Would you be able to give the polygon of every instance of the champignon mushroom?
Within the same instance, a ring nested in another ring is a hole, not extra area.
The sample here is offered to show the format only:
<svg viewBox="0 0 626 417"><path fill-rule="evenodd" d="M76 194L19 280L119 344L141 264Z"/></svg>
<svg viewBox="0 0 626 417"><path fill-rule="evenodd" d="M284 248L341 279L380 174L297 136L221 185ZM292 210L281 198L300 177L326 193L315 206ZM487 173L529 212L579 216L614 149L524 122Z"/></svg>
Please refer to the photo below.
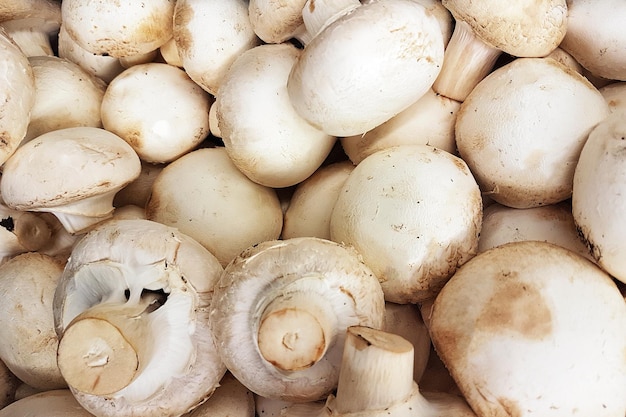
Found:
<svg viewBox="0 0 626 417"><path fill-rule="evenodd" d="M67 387L57 365L56 357L58 341L54 328L53 315L53 297L65 264L51 257L32 252L15 256L0 266L0 297L3 301L0 306L0 358L12 372L22 381L40 390L58 389Z"/></svg>
<svg viewBox="0 0 626 417"><path fill-rule="evenodd" d="M453 154L456 153L456 146L454 132L456 117L461 103L440 95L429 89L420 99L398 114L382 124L363 134L340 138L341 144L346 154L354 164L358 164L366 157L379 150L398 145L423 144L434 146Z"/></svg>
<svg viewBox="0 0 626 417"><path fill-rule="evenodd" d="M157 49L172 37L173 25L174 2L170 0L152 0L148 2L95 0L64 0L61 4L63 25L70 37L86 50L96 55L107 55L118 58L147 53Z"/></svg>
<svg viewBox="0 0 626 417"><path fill-rule="evenodd" d="M189 413L184 415L184 417L255 417L255 408L254 395L229 372L227 372L220 381L219 386L210 397L208 400Z"/></svg>
<svg viewBox="0 0 626 417"><path fill-rule="evenodd" d="M0 166L4 163L16 150L26 134L30 118L30 112L35 102L35 84L33 72L28 59L13 40L7 35L4 29L0 28L0 74L4 82L4 87L0 91L0 137Z"/></svg>
<svg viewBox="0 0 626 417"><path fill-rule="evenodd" d="M260 39L256 36L248 15L248 2L244 0L177 0L174 13L173 35L183 66L189 77L209 93L215 95L226 72L235 59L244 51L260 44Z"/></svg>
<svg viewBox="0 0 626 417"><path fill-rule="evenodd" d="M271 0L250 0L248 7L249 18L255 33L262 40L267 43L274 43L279 44L297 36L297 33L302 31L304 25L304 21L302 15L302 10L307 0L297 0L286 2L278 2Z"/></svg>
<svg viewBox="0 0 626 417"><path fill-rule="evenodd" d="M600 92L606 100L609 107L609 111L612 113L621 112L626 113L626 82L614 82L600 88L599 89Z"/></svg>
<svg viewBox="0 0 626 417"><path fill-rule="evenodd" d="M104 128L116 134L128 142L142 160L151 163L167 163L194 149L209 133L209 121L208 114L212 98L186 75L182 69L163 63L148 63L133 66L119 74L108 86L104 95L101 108L102 121Z"/></svg>
<svg viewBox="0 0 626 417"><path fill-rule="evenodd" d="M37 417L41 416L50 417L93 417L93 415L86 410L76 401L69 389L54 390L46 391L29 396L14 402L8 406L0 410L0 417Z"/></svg>
<svg viewBox="0 0 626 417"><path fill-rule="evenodd" d="M582 76L550 58L518 58L492 72L475 87L462 105L457 116L455 135L459 153L472 171L484 192L497 202L515 208L527 208L557 203L571 197L574 169L581 150L591 129L609 114L607 103L597 89Z"/></svg>
<svg viewBox="0 0 626 417"><path fill-rule="evenodd" d="M227 266L215 290L215 295L211 308L211 327L222 359L233 375L254 393L264 397L299 402L321 400L336 386L345 331L348 326L359 324L379 328L383 325L384 305L383 293L377 278L352 249L324 239L304 237L275 241L266 241L244 251Z"/></svg>
<svg viewBox="0 0 626 417"><path fill-rule="evenodd" d="M101 112L101 105L106 87L104 81L89 73L77 64L71 61L54 56L38 56L28 58L35 76L35 102L32 108L27 133L22 143L50 131L71 127L81 126L102 127Z"/></svg>
<svg viewBox="0 0 626 417"><path fill-rule="evenodd" d="M119 207L127 205L133 205L145 208L151 194L153 184L160 172L165 168L166 164L153 164L142 161L140 173L138 177L115 194L113 202L114 207Z"/></svg>
<svg viewBox="0 0 626 417"><path fill-rule="evenodd" d="M454 100L463 101L473 89L492 69L498 57L503 51L515 57L543 57L558 47L566 32L568 7L566 0L526 0L510 3L504 8L499 0L475 2L469 0L443 0L443 4L454 16L456 24L450 41L446 48L443 66L433 87L436 92Z"/></svg>
<svg viewBox="0 0 626 417"><path fill-rule="evenodd" d="M539 415L548 417L579 415L605 417L622 417L626 411L626 303L610 276L595 264L574 252L546 242L523 241L505 244L479 254L460 268L444 287L435 301L430 322L430 332L434 345L471 407L481 416Z"/></svg>
<svg viewBox="0 0 626 417"><path fill-rule="evenodd" d="M289 99L286 86L290 71L302 52L290 43L257 46L242 53L233 63L224 76L215 103L220 132L226 151L236 167L253 181L269 187L282 188L298 184L310 176L324 161L332 149L336 139L311 125L296 113Z"/></svg>
<svg viewBox="0 0 626 417"><path fill-rule="evenodd" d="M330 229L332 240L354 246L365 262L381 281L386 300L398 303L419 302L434 296L459 266L475 255L482 218L482 202L479 188L465 162L452 154L428 145L402 145L379 151L367 157L350 173L336 202L331 216Z"/></svg>
<svg viewBox="0 0 626 417"><path fill-rule="evenodd" d="M52 232L48 224L35 213L10 209L9 207L0 202L0 264L12 257L21 253L42 249L51 240Z"/></svg>
<svg viewBox="0 0 626 417"><path fill-rule="evenodd" d="M287 85L290 98L296 111L314 126L332 136L350 136L364 133L383 123L417 101L432 85L440 69L443 59L444 42L438 21L426 7L415 1L407 0L389 0L363 4L329 24L306 45L300 58L293 67Z"/></svg>
<svg viewBox="0 0 626 417"><path fill-rule="evenodd" d="M152 188L152 193L146 207L147 218L177 228L197 240L219 259L224 267L242 251L251 245L261 242L278 238L282 229L283 216L279 201L275 190L252 181L236 168L222 146L214 148L203 148L190 152L167 165L155 179Z"/></svg>
<svg viewBox="0 0 626 417"><path fill-rule="evenodd" d="M16 42L27 57L44 55L49 56L55 55L50 40L58 34L61 23L61 5L59 1L49 0L13 0L9 2L5 1L0 10L0 26L4 28L9 36Z"/></svg>
<svg viewBox="0 0 626 417"><path fill-rule="evenodd" d="M620 281L626 282L626 263L624 257L624 242L623 235L626 230L626 223L623 216L623 211L626 206L625 184L626 178L626 162L623 157L626 146L626 121L621 111L610 115L592 130L583 148L575 170L573 183L572 204L573 217L580 235L599 265Z"/></svg>
<svg viewBox="0 0 626 417"><path fill-rule="evenodd" d="M114 194L137 177L140 171L140 161L136 153L123 139L104 129L92 127L72 127L53 131L43 134L21 146L3 166L3 173L0 183L0 192L7 206L19 210L52 212L56 215L70 233L79 233L112 215Z"/></svg>
<svg viewBox="0 0 626 417"><path fill-rule="evenodd" d="M193 239L168 226L146 220L110 220L90 231L76 245L62 275L54 297L54 321L59 338L58 365L65 380L81 405L97 416L162 416L178 416L196 407L214 391L226 370L215 348L215 342L209 329L209 307L213 294L212 290L222 271L217 259Z"/></svg>

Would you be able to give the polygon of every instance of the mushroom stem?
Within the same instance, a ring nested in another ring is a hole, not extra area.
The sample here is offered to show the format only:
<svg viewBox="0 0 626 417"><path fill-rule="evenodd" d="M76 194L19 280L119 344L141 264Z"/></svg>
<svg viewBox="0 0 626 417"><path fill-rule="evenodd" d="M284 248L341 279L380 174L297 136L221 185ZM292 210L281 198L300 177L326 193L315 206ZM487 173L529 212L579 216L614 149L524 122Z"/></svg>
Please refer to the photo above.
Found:
<svg viewBox="0 0 626 417"><path fill-rule="evenodd" d="M105 303L97 305L87 310L75 318L65 331L59 344L57 361L62 374L70 386L82 392L95 395L107 395L118 391L130 384L149 353L144 341L149 340L150 324L147 314L153 310L153 304L158 301L154 296L142 297L141 301L133 305L113 303Z"/></svg>
<svg viewBox="0 0 626 417"><path fill-rule="evenodd" d="M263 311L258 332L258 343L260 352L264 358L278 368L287 371L293 371L307 368L318 362L324 355L334 336L333 331L334 324L326 312L331 311L330 306L322 299L316 299L309 294L302 292L297 292L288 295L276 298Z"/></svg>
<svg viewBox="0 0 626 417"><path fill-rule="evenodd" d="M491 71L502 51L487 44L477 37L468 23L458 20L450 40L445 51L443 65L439 74L433 85L433 90L439 94L462 103L476 85Z"/></svg>
<svg viewBox="0 0 626 417"><path fill-rule="evenodd" d="M42 56L52 56L54 54L50 40L50 34L44 29L38 29L34 27L24 27L24 22L17 20L19 21L6 21L1 24L9 35L16 43L27 57ZM45 25L44 21L41 25Z"/></svg>
<svg viewBox="0 0 626 417"><path fill-rule="evenodd" d="M302 11L302 15L305 28L312 39L314 37L326 27L338 19L361 5L360 0L307 0ZM301 37L298 39L302 42L306 37Z"/></svg>
<svg viewBox="0 0 626 417"><path fill-rule="evenodd" d="M405 339L397 335L363 326L348 327L336 396L335 409L339 414L355 413L360 411L384 409L404 401L411 396L414 388L413 373L413 366L414 354L412 344Z"/></svg>

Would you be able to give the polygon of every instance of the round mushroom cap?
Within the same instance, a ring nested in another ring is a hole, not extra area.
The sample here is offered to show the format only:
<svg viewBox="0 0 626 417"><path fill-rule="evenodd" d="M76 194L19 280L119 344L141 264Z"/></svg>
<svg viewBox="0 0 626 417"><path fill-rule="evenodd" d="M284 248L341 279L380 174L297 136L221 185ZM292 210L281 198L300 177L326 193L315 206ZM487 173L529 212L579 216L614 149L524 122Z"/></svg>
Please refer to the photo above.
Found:
<svg viewBox="0 0 626 417"><path fill-rule="evenodd" d="M43 211L47 209L82 200L89 197L117 191L137 177L141 169L141 163L135 151L122 139L116 135L103 129L94 127L72 127L45 133L21 146L4 165L2 178L0 182L0 192L7 206L20 210Z"/></svg>
<svg viewBox="0 0 626 417"><path fill-rule="evenodd" d="M33 394L12 403L0 410L0 417L33 416L60 417L93 417L93 414L90 413L77 402L70 390L66 389L58 389Z"/></svg>
<svg viewBox="0 0 626 417"><path fill-rule="evenodd" d="M281 43L291 38L294 34L304 23L302 15L302 10L307 0L298 0L286 2L277 2L273 0L250 0L248 9L250 21L255 32L260 39L267 43Z"/></svg>
<svg viewBox="0 0 626 417"><path fill-rule="evenodd" d="M443 5L451 12L455 19L468 23L479 38L488 45L496 48L516 57L542 57L547 55L559 45L565 36L567 25L568 6L566 0L519 0L505 4L498 0L477 1L465 0L442 0Z"/></svg>

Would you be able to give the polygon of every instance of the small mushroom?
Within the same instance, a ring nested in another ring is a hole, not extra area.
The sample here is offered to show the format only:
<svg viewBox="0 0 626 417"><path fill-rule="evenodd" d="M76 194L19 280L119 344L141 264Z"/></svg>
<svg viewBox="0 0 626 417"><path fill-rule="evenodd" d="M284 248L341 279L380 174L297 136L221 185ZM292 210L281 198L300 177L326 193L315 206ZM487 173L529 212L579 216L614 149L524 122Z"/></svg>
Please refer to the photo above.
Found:
<svg viewBox="0 0 626 417"><path fill-rule="evenodd" d="M566 33L567 25L568 2L564 0L520 0L503 7L501 2L497 0L475 2L470 0L443 0L443 4L454 16L456 24L451 38L445 52L443 66L433 87L436 92L457 101L463 101L473 89L492 69L501 53L505 52L515 57L542 57L547 55L559 46Z"/></svg>
<svg viewBox="0 0 626 417"><path fill-rule="evenodd" d="M357 6L352 12L343 15L329 24L306 45L300 58L293 67L287 84L289 96L296 111L314 126L332 136L350 136L364 133L383 123L411 105L429 90L438 74L443 60L444 42L439 24L435 16L422 4L409 0L390 0L373 2Z"/></svg>
<svg viewBox="0 0 626 417"><path fill-rule="evenodd" d="M142 160L151 163L167 163L194 149L209 134L209 121L208 114L212 98L186 75L182 69L163 63L149 63L135 65L121 73L110 82L103 97L101 108L102 121L104 128L126 140L133 148Z"/></svg>
<svg viewBox="0 0 626 417"><path fill-rule="evenodd" d="M471 407L481 416L508 416L537 415L549 417L579 415L605 417L622 417L626 411L626 303L610 276L594 263L571 251L546 242L524 241L505 244L479 254L461 267L440 292L435 301L430 322L430 332L434 346Z"/></svg>
<svg viewBox="0 0 626 417"><path fill-rule="evenodd" d="M304 21L302 15L302 10L307 0L296 0L282 3L271 0L250 0L248 8L249 18L253 28L258 37L266 43L282 43L292 38L297 37L298 32L303 31Z"/></svg>
<svg viewBox="0 0 626 417"><path fill-rule="evenodd" d="M354 250L324 239L305 237L274 241L266 241L244 251L227 266L217 286L211 309L212 330L222 359L233 375L254 393L264 397L297 402L315 401L323 398L336 386L346 327L357 324L379 328L383 325L384 305L383 294L378 280Z"/></svg>
<svg viewBox="0 0 626 417"><path fill-rule="evenodd" d="M626 113L626 82L613 82L602 87L598 89L608 103L610 113L621 112Z"/></svg>
<svg viewBox="0 0 626 417"><path fill-rule="evenodd" d="M242 53L233 63L223 78L215 100L220 132L226 151L236 167L253 181L269 187L282 188L298 184L310 176L325 160L337 139L312 126L296 112L291 103L287 91L287 81L292 68L302 52L289 43L257 46Z"/></svg>
<svg viewBox="0 0 626 417"><path fill-rule="evenodd" d="M112 203L115 193L136 178L140 171L140 162L136 153L123 139L104 129L92 127L72 127L48 132L22 145L4 165L2 177L0 181L0 191L7 206L19 210L53 212L70 233L79 233L112 215L113 207Z"/></svg>
<svg viewBox="0 0 626 417"><path fill-rule="evenodd" d="M61 23L61 2L52 0L12 0L4 2L0 9L0 26L4 28L9 36L17 43L22 51L27 57L36 56L54 56L51 40L58 35Z"/></svg>
<svg viewBox="0 0 626 417"><path fill-rule="evenodd" d="M41 416L50 417L93 417L93 415L83 408L76 400L68 389L53 390L46 391L31 395L14 402L6 407L0 410L0 417L37 417Z"/></svg>
<svg viewBox="0 0 626 417"><path fill-rule="evenodd" d="M84 236L73 249L54 296L54 324L59 337L58 362L60 371L79 402L92 413L100 417L152 417L179 416L195 408L215 390L225 371L215 347L215 342L209 329L209 307L213 294L212 290L222 271L217 259L193 239L168 226L146 220L110 220L98 226Z"/></svg>
<svg viewBox="0 0 626 417"><path fill-rule="evenodd" d="M35 213L11 209L4 204L0 202L0 264L12 257L21 253L40 250L48 244L52 236L52 232L47 222Z"/></svg>

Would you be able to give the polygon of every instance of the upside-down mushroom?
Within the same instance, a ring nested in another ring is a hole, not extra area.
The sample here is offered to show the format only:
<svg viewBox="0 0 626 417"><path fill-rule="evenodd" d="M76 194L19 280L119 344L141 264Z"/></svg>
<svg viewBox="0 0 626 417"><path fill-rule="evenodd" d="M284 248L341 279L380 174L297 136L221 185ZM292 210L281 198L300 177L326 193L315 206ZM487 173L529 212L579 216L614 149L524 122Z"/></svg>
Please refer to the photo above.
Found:
<svg viewBox="0 0 626 417"><path fill-rule="evenodd" d="M208 397L216 388L226 369L215 348L215 342L209 329L209 307L213 294L213 287L223 270L216 258L193 239L168 226L146 220L109 220L86 234L76 245L62 275L54 297L54 322L59 339L58 366L69 387L81 405L98 417L175 417L192 410Z"/></svg>
<svg viewBox="0 0 626 417"><path fill-rule="evenodd" d="M384 305L383 293L377 278L352 249L324 239L304 237L275 241L266 241L244 251L228 265L215 289L215 294L211 308L211 326L222 359L232 374L255 394L268 398L299 402L321 400L336 386L345 331L348 326L359 324L379 328L383 325Z"/></svg>

